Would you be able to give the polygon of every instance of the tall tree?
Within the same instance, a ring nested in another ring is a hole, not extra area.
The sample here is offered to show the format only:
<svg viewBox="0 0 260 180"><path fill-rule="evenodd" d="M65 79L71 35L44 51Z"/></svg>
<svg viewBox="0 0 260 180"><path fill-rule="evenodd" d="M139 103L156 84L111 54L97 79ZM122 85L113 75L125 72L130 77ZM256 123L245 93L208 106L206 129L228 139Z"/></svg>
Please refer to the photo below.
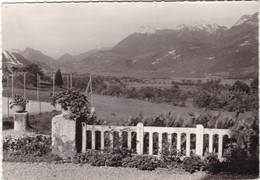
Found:
<svg viewBox="0 0 260 180"><path fill-rule="evenodd" d="M55 85L61 88L63 84L62 75L60 69L58 69L58 70L55 74Z"/></svg>

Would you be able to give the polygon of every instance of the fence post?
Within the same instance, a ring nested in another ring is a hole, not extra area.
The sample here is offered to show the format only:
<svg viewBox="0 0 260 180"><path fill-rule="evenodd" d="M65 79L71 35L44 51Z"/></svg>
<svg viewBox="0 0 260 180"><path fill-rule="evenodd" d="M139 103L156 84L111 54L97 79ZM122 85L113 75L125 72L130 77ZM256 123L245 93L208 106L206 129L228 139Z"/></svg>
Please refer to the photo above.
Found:
<svg viewBox="0 0 260 180"><path fill-rule="evenodd" d="M102 131L101 132L101 150L104 150L104 133L106 132Z"/></svg>
<svg viewBox="0 0 260 180"><path fill-rule="evenodd" d="M222 157L223 149L223 135L222 134L218 134L218 158L221 158Z"/></svg>
<svg viewBox="0 0 260 180"><path fill-rule="evenodd" d="M199 124L196 126L196 154L200 156L204 155L203 154L203 141L204 129L203 125Z"/></svg>
<svg viewBox="0 0 260 180"><path fill-rule="evenodd" d="M85 153L86 151L86 145L87 141L85 140L87 140L86 133L86 123L82 123L82 128L83 126L82 131L82 153Z"/></svg>
<svg viewBox="0 0 260 180"><path fill-rule="evenodd" d="M137 154L143 154L143 138L144 128L143 123L138 123L137 126L137 137L136 142L137 140L136 144L137 142Z"/></svg>

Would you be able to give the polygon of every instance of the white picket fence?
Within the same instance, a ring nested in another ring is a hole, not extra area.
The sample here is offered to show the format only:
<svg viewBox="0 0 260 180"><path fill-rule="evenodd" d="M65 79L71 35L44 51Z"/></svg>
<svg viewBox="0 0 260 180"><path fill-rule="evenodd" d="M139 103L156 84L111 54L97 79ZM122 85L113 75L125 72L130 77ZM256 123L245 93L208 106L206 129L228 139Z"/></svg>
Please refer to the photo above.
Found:
<svg viewBox="0 0 260 180"><path fill-rule="evenodd" d="M114 138L113 136L113 132L118 132L119 137L122 137L122 133L125 132L127 133L127 145L128 149L131 149L132 145L131 133L134 132L136 133L136 148L137 154L144 154L143 146L144 148L144 135L149 132L149 154L153 156L153 134L158 132L158 154L160 154L162 150L163 146L163 134L166 133L167 135L168 145L172 145L172 135L177 133L177 146L176 144L177 151L181 151L181 136L186 133L186 156L190 156L191 151L190 146L191 148L191 135L195 133L196 137L195 154L202 156L203 154L203 149L204 135L208 135L209 137L208 151L213 153L213 136L216 135L218 136L218 157L221 158L223 153L223 138L226 134L230 138L230 131L227 129L213 129L205 128L201 125L197 125L196 128L191 128L169 127L159 127L145 126L141 123L138 123L137 126L114 126L92 125L86 125L86 123L82 123L82 152L85 152L87 148L87 140L89 137L87 137L87 131L91 132L91 149L96 149L96 131L100 131L100 149L103 150L105 146L105 133L109 133L110 146L113 146L113 142Z"/></svg>

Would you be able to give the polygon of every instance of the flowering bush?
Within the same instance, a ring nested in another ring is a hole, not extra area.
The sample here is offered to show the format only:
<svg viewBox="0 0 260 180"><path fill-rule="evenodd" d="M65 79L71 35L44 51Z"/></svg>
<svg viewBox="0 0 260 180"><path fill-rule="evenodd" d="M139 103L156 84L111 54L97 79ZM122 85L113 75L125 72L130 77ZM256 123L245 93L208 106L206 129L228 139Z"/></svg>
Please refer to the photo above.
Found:
<svg viewBox="0 0 260 180"><path fill-rule="evenodd" d="M69 119L74 120L80 117L85 117L89 116L90 112L89 107L89 103L87 97L79 92L74 90L75 89L69 89L65 91L62 91L52 96L51 104L54 106L56 106L56 104L60 104L62 109L66 110L70 110L72 112L68 116Z"/></svg>
<svg viewBox="0 0 260 180"><path fill-rule="evenodd" d="M16 139L9 137L9 136L4 138L3 145L3 152L5 152L12 155L20 155L24 156L25 155L38 156L42 156L51 151L50 147L51 145L51 138L45 136L39 135L35 137L30 137L28 136Z"/></svg>
<svg viewBox="0 0 260 180"><path fill-rule="evenodd" d="M10 108L12 109L14 105L20 105L24 107L25 107L28 102L28 99L23 96L19 94L15 94L14 97L11 98L11 100L10 104L11 104Z"/></svg>

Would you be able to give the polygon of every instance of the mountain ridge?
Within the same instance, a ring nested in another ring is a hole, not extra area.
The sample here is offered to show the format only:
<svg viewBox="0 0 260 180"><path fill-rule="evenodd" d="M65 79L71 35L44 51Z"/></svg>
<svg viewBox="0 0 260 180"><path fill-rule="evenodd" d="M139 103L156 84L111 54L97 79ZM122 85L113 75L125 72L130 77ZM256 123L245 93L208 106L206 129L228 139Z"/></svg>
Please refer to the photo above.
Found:
<svg viewBox="0 0 260 180"><path fill-rule="evenodd" d="M222 76L238 77L240 72L242 75L255 74L258 70L257 66L258 54L258 20L258 12L248 17L243 23L239 24L234 23L234 26L227 28L216 24L210 25L205 25L200 28L188 29L185 27L177 29L165 29L153 31L152 33L141 33L135 32L129 35L108 51L104 52L97 52L78 63L74 69L76 71L84 68L94 72L126 72L126 71L134 73L138 71L159 73L166 72L164 73L188 74L192 75L201 74L214 74ZM214 29L207 33L205 27Z"/></svg>

